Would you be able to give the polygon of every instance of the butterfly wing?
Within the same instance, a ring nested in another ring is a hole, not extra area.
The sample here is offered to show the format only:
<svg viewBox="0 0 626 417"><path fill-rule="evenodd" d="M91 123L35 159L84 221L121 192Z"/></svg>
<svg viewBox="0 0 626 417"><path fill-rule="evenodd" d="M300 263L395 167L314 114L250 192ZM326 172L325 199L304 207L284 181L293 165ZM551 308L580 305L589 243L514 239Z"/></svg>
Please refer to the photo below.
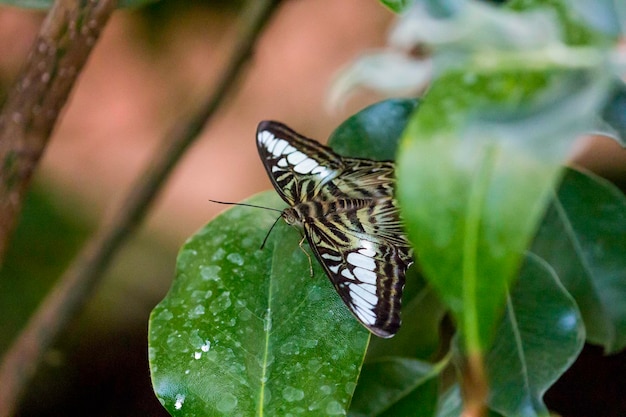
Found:
<svg viewBox="0 0 626 417"><path fill-rule="evenodd" d="M283 124L272 121L264 121L259 124L257 131L257 147L265 168L276 190L288 204L293 205L303 201L316 199L326 201L337 198L372 198L392 196L394 184L394 164L390 162L382 162L363 159L342 157L336 154L329 148L299 134Z"/></svg>
<svg viewBox="0 0 626 417"><path fill-rule="evenodd" d="M335 195L339 197L356 198L376 198L389 197L393 196L395 181L395 166L393 162L385 162L354 158L348 158L344 157L342 160L344 164L342 175L333 179L333 186L336 188Z"/></svg>
<svg viewBox="0 0 626 417"><path fill-rule="evenodd" d="M316 197L321 193L326 195L325 189L327 184L343 172L343 160L329 148L318 143L297 133L281 123L270 121L264 121L259 124L257 131L257 148L265 168L275 188L285 202L291 205Z"/></svg>
<svg viewBox="0 0 626 417"><path fill-rule="evenodd" d="M381 337L392 337L401 325L400 310L406 270L412 262L410 247L403 234L397 211L392 199L388 197L375 201L364 207L349 208L338 211L332 209L325 215L314 218L308 218L304 223L305 234L313 251L342 299L359 321L373 333ZM350 205L350 200L339 200L333 207L345 204ZM372 234L375 228L377 234Z"/></svg>

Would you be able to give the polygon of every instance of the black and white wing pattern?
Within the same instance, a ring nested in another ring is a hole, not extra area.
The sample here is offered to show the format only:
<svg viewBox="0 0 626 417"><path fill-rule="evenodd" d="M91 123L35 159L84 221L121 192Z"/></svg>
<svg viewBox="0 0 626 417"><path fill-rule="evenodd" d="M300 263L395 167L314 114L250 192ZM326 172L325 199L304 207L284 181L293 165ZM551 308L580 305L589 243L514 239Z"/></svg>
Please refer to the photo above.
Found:
<svg viewBox="0 0 626 417"><path fill-rule="evenodd" d="M284 210L282 216L287 223L301 228L312 250L344 302L359 321L373 333L381 337L392 337L400 327L400 310L406 270L413 261L411 249L405 236L393 196L394 176L394 163L342 157L334 153L331 149L298 134L284 125L276 122L261 122L257 132L257 147L267 172L276 190L290 207Z"/></svg>
<svg viewBox="0 0 626 417"><path fill-rule="evenodd" d="M367 198L393 196L394 172L395 168L393 162L382 162L363 159L342 157L333 152L331 148L325 146L312 139L304 137L283 124L271 121L264 121L259 124L257 131L257 148L266 170L276 190L289 205L313 199L330 200L341 197L352 198Z"/></svg>

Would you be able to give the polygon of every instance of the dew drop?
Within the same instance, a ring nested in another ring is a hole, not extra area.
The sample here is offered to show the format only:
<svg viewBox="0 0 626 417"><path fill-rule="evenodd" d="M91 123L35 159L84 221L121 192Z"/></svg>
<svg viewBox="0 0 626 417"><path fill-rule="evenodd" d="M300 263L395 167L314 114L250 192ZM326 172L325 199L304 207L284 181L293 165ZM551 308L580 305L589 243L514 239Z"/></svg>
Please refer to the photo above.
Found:
<svg viewBox="0 0 626 417"><path fill-rule="evenodd" d="M345 386L345 393L351 396L353 394L356 387L356 383L352 382L347 382Z"/></svg>
<svg viewBox="0 0 626 417"><path fill-rule="evenodd" d="M222 248L218 248L213 254L211 258L211 259L215 261L222 260L224 257L226 253L226 251Z"/></svg>
<svg viewBox="0 0 626 417"><path fill-rule="evenodd" d="M229 412L233 410L237 405L238 400L235 396L229 393L224 393L219 398L216 403L216 407L218 411L223 412Z"/></svg>
<svg viewBox="0 0 626 417"><path fill-rule="evenodd" d="M217 315L231 306L230 293L229 291L225 291L214 299L209 308L209 309L213 315Z"/></svg>
<svg viewBox="0 0 626 417"><path fill-rule="evenodd" d="M161 310L156 316L156 320L160 320L167 321L171 320L174 316L172 312L167 309L163 309L165 310Z"/></svg>
<svg viewBox="0 0 626 417"><path fill-rule="evenodd" d="M239 266L241 266L244 264L244 260L243 258L240 254L236 253L231 253L225 258L231 262Z"/></svg>
<svg viewBox="0 0 626 417"><path fill-rule="evenodd" d="M333 400L328 403L326 407L326 411L327 415L345 415L345 411L341 404L338 402Z"/></svg>
<svg viewBox="0 0 626 417"><path fill-rule="evenodd" d="M304 397L304 391L300 389L289 386L288 386L283 389L282 394L283 398L288 402L301 401Z"/></svg>
<svg viewBox="0 0 626 417"><path fill-rule="evenodd" d="M188 318L191 319L195 319L204 314L205 314L205 307L202 305L197 305L195 308L188 313Z"/></svg>
<svg viewBox="0 0 626 417"><path fill-rule="evenodd" d="M185 400L185 395L183 394L177 394L175 398L175 405L174 405L176 410L180 410L182 407Z"/></svg>
<svg viewBox="0 0 626 417"><path fill-rule="evenodd" d="M202 267L200 272L201 274L202 279L206 281L217 281L220 279L219 274L221 270L221 267L217 265L208 265L210 266L206 266Z"/></svg>

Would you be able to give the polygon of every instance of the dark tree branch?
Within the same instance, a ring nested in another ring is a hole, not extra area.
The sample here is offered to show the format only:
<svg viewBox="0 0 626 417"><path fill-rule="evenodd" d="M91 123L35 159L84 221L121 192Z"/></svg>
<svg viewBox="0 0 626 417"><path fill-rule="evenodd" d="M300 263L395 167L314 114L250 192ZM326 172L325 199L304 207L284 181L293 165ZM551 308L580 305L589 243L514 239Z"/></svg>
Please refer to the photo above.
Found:
<svg viewBox="0 0 626 417"><path fill-rule="evenodd" d="M219 107L232 88L268 20L277 8L279 0L250 0L242 20L241 31L234 45L234 53L217 85L216 91L190 119L179 125L168 135L149 166L141 176L110 220L102 225L74 260L59 282L43 302L7 353L0 368L0 417L10 416L40 362L43 355L71 319L79 312L95 289L111 259L131 233L136 229L173 167Z"/></svg>
<svg viewBox="0 0 626 417"><path fill-rule="evenodd" d="M74 0L57 0L44 21L30 52L26 63L17 81L10 92L0 114L0 265L19 215L33 173L42 154L61 111L67 101L70 91L105 25L116 6L117 0L84 1Z"/></svg>

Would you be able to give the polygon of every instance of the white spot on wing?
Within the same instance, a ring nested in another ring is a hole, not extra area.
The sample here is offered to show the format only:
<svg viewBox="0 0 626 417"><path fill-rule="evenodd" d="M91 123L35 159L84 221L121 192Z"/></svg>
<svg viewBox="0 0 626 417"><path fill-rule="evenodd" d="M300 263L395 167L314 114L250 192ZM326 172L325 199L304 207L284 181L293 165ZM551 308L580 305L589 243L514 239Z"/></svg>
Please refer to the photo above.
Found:
<svg viewBox="0 0 626 417"><path fill-rule="evenodd" d="M351 284L349 287L352 297L356 296L360 297L360 298L373 306L377 304L378 300L377 296L373 293L369 292L363 287L357 284ZM357 299L354 304L359 304Z"/></svg>
<svg viewBox="0 0 626 417"><path fill-rule="evenodd" d="M288 142L284 140L278 140L276 144L273 148L271 153L275 156L279 156L283 154L283 151L288 144Z"/></svg>
<svg viewBox="0 0 626 417"><path fill-rule="evenodd" d="M307 157L304 153L300 152L292 152L294 153L290 153L287 157L288 162L291 164L296 165L308 158Z"/></svg>
<svg viewBox="0 0 626 417"><path fill-rule="evenodd" d="M352 265L356 267L360 267L372 271L375 269L376 265L374 260L370 257L368 257L360 253L355 252L351 252L347 257L347 261Z"/></svg>
<svg viewBox="0 0 626 417"><path fill-rule="evenodd" d="M355 275L360 281L371 284L375 284L377 278L376 274L372 271L368 270L358 267L357 267L353 269L354 276Z"/></svg>
<svg viewBox="0 0 626 417"><path fill-rule="evenodd" d="M358 318L368 325L374 325L376 321L376 317L374 313L374 312L369 309L363 307L363 306L355 304L354 306L353 304L353 310L355 314L356 314Z"/></svg>
<svg viewBox="0 0 626 417"><path fill-rule="evenodd" d="M269 141L274 139L275 138L273 134L271 132L267 131L260 131L258 135L258 140L265 145Z"/></svg>
<svg viewBox="0 0 626 417"><path fill-rule="evenodd" d="M285 158L282 158L277 162L277 166L284 168L288 166L287 162Z"/></svg>
<svg viewBox="0 0 626 417"><path fill-rule="evenodd" d="M345 268L341 270L341 275L349 279L354 280L355 278L353 274L346 268Z"/></svg>
<svg viewBox="0 0 626 417"><path fill-rule="evenodd" d="M322 166L318 166L311 171L311 175L312 174L319 176L320 178L324 178L331 174L332 171L327 168Z"/></svg>
<svg viewBox="0 0 626 417"><path fill-rule="evenodd" d="M317 162L312 159L308 158L298 164L294 167L294 171L298 173L305 174L309 173L314 168L318 165Z"/></svg>
<svg viewBox="0 0 626 417"><path fill-rule="evenodd" d="M359 253L367 257L372 258L376 253L373 249L366 247L363 248L358 250ZM362 241L362 243L366 243L364 242L370 243L370 247L371 245L371 243L367 241Z"/></svg>
<svg viewBox="0 0 626 417"><path fill-rule="evenodd" d="M328 266L329 270L335 274L337 274L339 269L339 265L335 265L333 266Z"/></svg>

